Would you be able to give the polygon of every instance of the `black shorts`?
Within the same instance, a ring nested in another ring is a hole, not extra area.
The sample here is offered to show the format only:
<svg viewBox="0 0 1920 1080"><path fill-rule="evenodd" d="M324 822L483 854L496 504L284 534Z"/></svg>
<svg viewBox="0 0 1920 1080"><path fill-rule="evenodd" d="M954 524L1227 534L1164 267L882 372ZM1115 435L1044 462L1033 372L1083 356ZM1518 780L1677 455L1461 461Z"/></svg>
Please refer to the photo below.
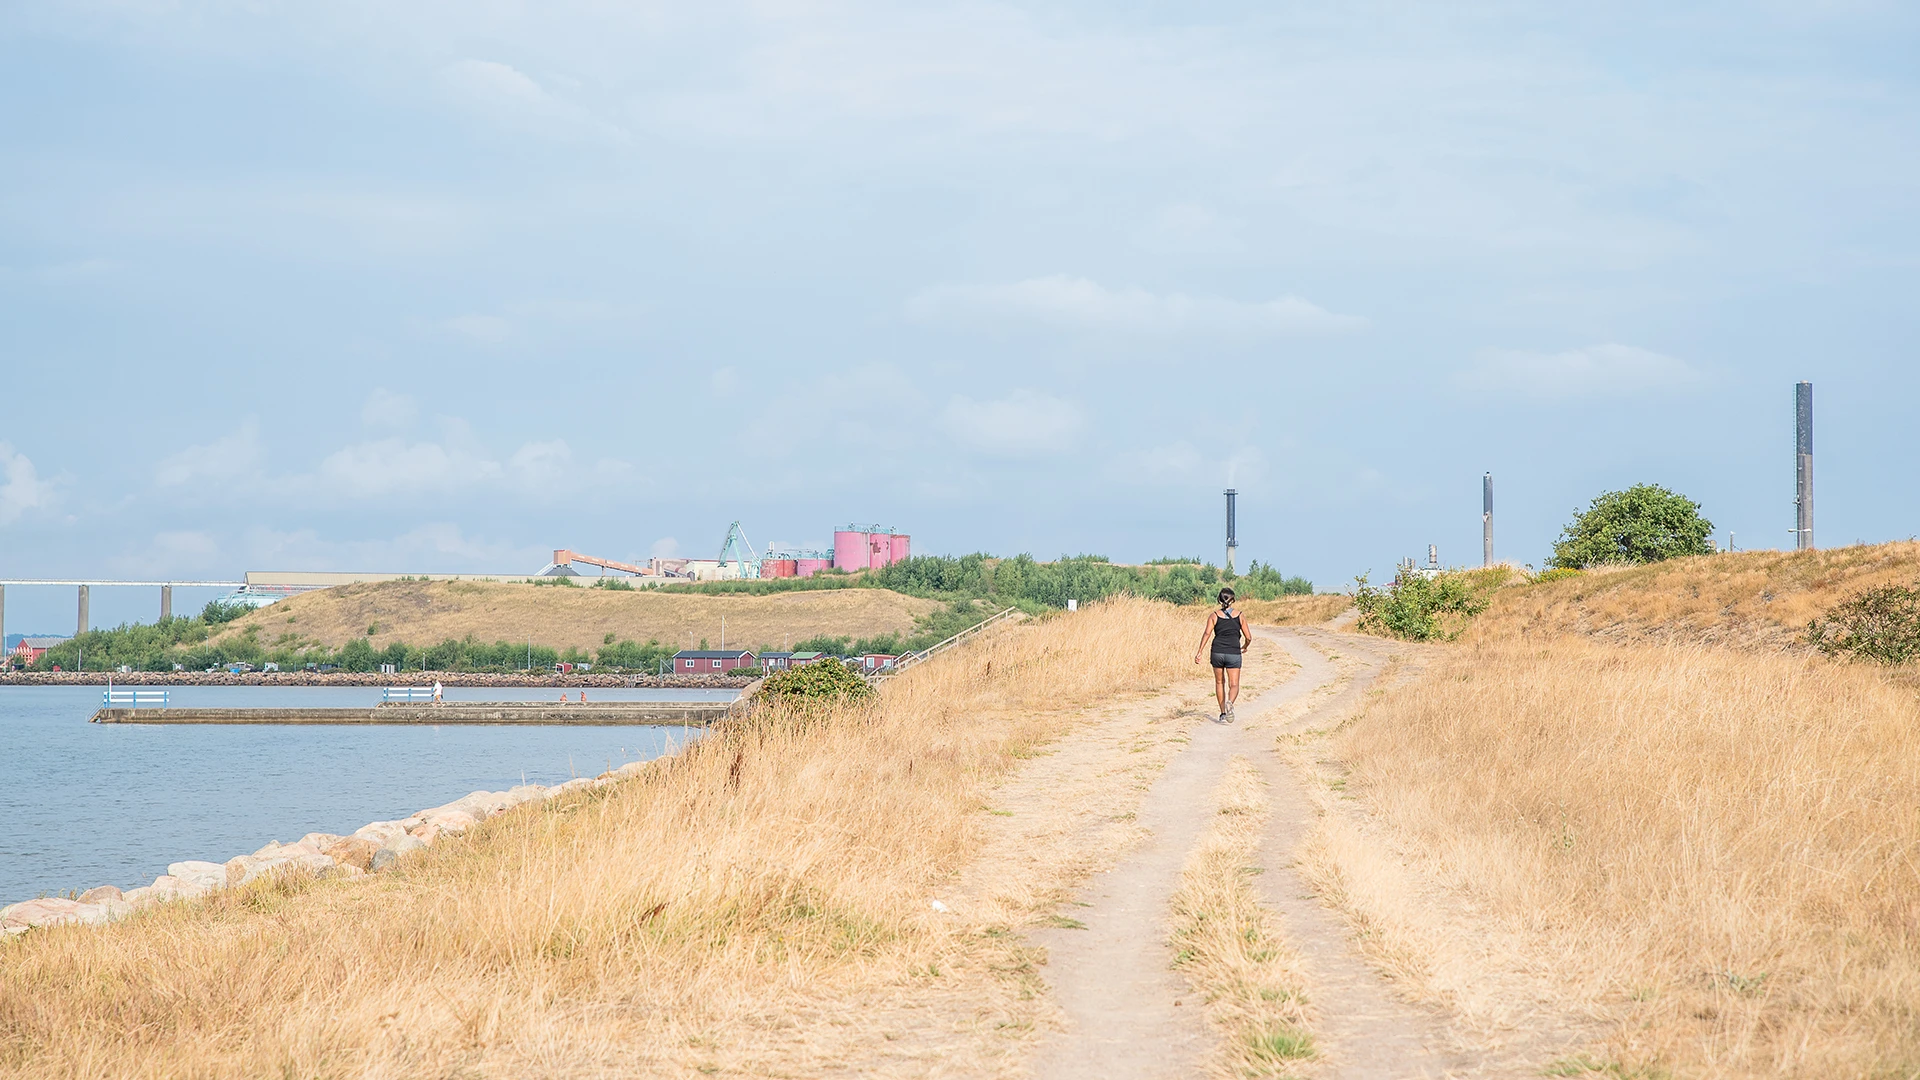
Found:
<svg viewBox="0 0 1920 1080"><path fill-rule="evenodd" d="M1215 668L1230 668L1237 669L1242 667L1243 655L1239 652L1228 653L1220 651L1216 651L1211 654L1211 666Z"/></svg>

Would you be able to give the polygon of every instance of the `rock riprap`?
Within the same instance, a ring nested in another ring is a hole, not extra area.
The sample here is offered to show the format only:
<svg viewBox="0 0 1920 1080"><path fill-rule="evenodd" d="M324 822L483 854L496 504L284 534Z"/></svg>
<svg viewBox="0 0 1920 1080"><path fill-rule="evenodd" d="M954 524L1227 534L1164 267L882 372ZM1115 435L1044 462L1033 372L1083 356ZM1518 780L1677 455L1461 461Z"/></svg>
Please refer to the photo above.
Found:
<svg viewBox="0 0 1920 1080"><path fill-rule="evenodd" d="M125 891L113 886L99 886L71 898L43 897L0 908L0 934L21 934L34 927L74 923L91 925L115 921L154 904L202 897L216 890L239 887L275 874L306 874L318 877L359 877L384 870L414 854L429 849L439 837L460 835L490 817L526 804L613 782L644 770L648 763L633 762L598 778L577 778L553 787L526 784L503 792L477 791L453 802L418 812L407 819L369 823L348 836L312 832L292 843L271 842L252 854L237 856L223 864L201 861L174 862L150 885Z"/></svg>

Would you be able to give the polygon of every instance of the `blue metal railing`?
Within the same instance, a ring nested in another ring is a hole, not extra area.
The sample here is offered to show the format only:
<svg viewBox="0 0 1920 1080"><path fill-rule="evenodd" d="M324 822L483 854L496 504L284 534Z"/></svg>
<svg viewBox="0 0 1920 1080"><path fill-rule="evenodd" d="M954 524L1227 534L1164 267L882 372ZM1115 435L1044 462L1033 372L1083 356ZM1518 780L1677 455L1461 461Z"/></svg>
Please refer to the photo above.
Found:
<svg viewBox="0 0 1920 1080"><path fill-rule="evenodd" d="M167 707L170 700L170 692L165 689L110 688L103 691L103 707L121 706L126 707L154 706Z"/></svg>
<svg viewBox="0 0 1920 1080"><path fill-rule="evenodd" d="M434 693L430 687L390 687L383 690L383 702L431 701Z"/></svg>

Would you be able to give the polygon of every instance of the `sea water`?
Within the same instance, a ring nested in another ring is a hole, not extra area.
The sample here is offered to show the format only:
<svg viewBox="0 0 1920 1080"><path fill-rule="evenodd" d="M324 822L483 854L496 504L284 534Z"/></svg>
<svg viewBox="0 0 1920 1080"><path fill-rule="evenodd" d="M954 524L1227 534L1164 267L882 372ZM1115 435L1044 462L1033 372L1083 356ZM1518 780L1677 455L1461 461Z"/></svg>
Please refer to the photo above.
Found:
<svg viewBox="0 0 1920 1080"><path fill-rule="evenodd" d="M102 687L0 687L0 906L42 895L60 895L105 884L128 888L148 884L173 861L225 861L275 840L290 842L309 832L346 834L371 821L399 819L479 790L500 791L525 782L550 785L667 753L700 731L679 726L148 725L88 723L102 701ZM371 707L381 701L378 687L242 687L170 687L171 706L292 708ZM730 701L737 690L587 689L589 701ZM444 698L455 701L558 701L558 690L447 688Z"/></svg>

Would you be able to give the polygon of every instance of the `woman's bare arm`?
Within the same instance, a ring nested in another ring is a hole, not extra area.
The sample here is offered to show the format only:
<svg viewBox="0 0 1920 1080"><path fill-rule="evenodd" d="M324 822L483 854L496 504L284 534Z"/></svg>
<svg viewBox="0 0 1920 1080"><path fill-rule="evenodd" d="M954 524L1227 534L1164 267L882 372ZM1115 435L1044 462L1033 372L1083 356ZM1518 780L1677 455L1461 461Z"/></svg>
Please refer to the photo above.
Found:
<svg viewBox="0 0 1920 1080"><path fill-rule="evenodd" d="M1210 612L1206 621L1195 657L1195 664L1200 663L1214 628L1214 624L1219 612Z"/></svg>

